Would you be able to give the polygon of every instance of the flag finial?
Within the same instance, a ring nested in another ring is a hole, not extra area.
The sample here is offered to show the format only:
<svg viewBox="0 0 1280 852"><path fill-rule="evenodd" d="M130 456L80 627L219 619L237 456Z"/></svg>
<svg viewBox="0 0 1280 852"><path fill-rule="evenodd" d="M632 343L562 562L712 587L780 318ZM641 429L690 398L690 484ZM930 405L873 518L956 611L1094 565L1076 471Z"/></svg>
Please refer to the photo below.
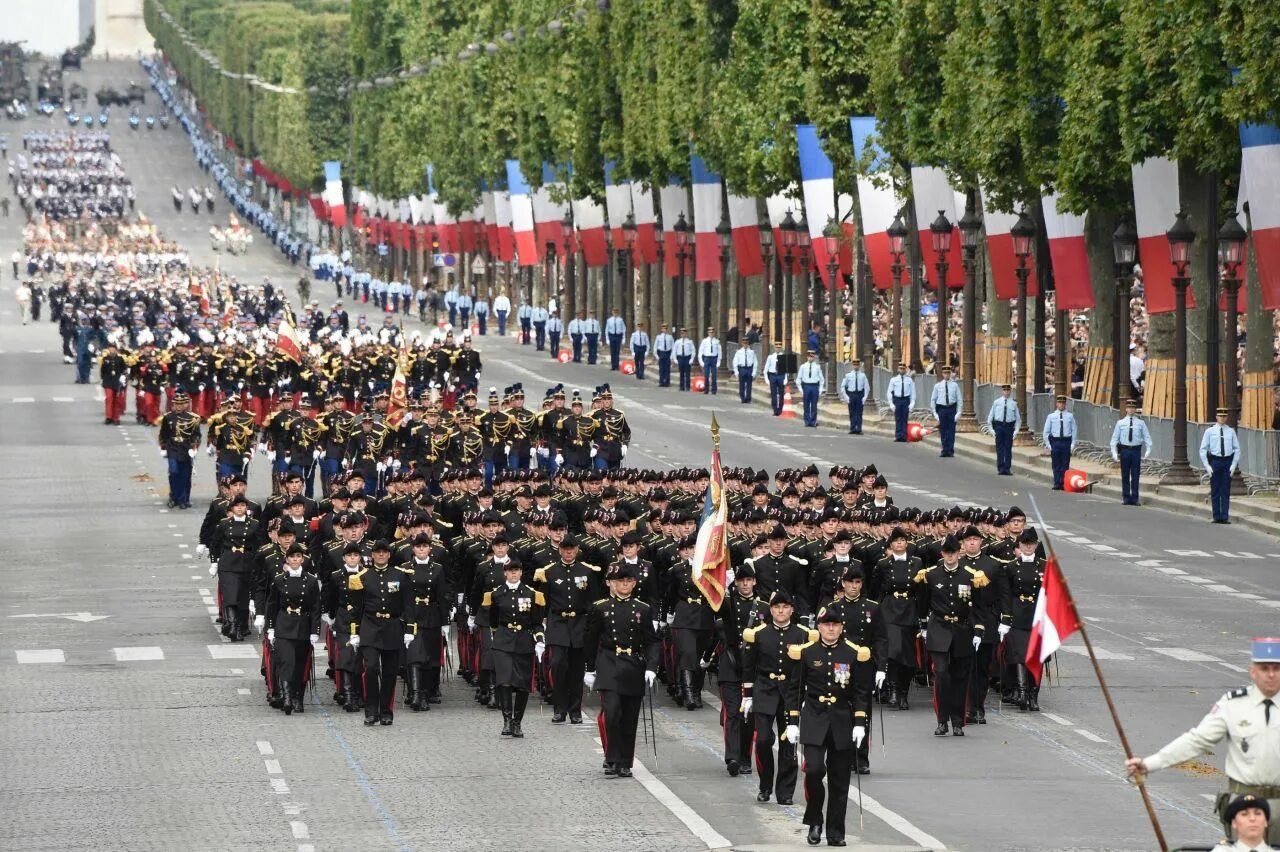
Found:
<svg viewBox="0 0 1280 852"><path fill-rule="evenodd" d="M714 413L713 412L711 419L711 426L710 426L714 447L718 450L720 442L720 428L718 422Z"/></svg>

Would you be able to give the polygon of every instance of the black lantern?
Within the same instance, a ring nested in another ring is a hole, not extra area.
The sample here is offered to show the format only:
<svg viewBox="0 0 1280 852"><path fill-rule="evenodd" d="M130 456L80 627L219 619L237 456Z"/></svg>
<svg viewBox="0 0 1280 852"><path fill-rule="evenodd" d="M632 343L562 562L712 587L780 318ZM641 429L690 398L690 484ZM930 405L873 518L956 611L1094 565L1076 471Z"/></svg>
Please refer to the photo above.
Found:
<svg viewBox="0 0 1280 852"><path fill-rule="evenodd" d="M1229 270L1229 277L1235 277L1235 273L1242 261L1247 234L1233 214L1224 221L1218 233L1218 262Z"/></svg>
<svg viewBox="0 0 1280 852"><path fill-rule="evenodd" d="M1188 222L1185 211L1180 210L1177 214L1173 226L1165 233L1169 246L1171 260L1177 269L1179 277L1183 277L1189 262L1189 253L1197 235Z"/></svg>
<svg viewBox="0 0 1280 852"><path fill-rule="evenodd" d="M898 213L886 232L890 240L890 252L899 258L904 253L905 241L908 231L901 218L901 214Z"/></svg>
<svg viewBox="0 0 1280 852"><path fill-rule="evenodd" d="M1035 226L1024 210L1018 214L1018 219L1009 231L1012 237L1014 254L1020 259L1024 259L1030 256L1032 249L1032 243L1036 234Z"/></svg>
<svg viewBox="0 0 1280 852"><path fill-rule="evenodd" d="M1126 220L1121 222L1113 234L1113 253L1115 263L1121 267L1130 268L1135 264L1138 239L1137 233L1131 224Z"/></svg>
<svg viewBox="0 0 1280 852"><path fill-rule="evenodd" d="M732 244L732 228L727 218L723 215L716 229L716 233L719 246L722 252L727 252Z"/></svg>
<svg viewBox="0 0 1280 852"><path fill-rule="evenodd" d="M937 218L930 225L931 240L933 251L941 258L946 256L950 251L953 233L953 225L946 216L944 210L939 210Z"/></svg>

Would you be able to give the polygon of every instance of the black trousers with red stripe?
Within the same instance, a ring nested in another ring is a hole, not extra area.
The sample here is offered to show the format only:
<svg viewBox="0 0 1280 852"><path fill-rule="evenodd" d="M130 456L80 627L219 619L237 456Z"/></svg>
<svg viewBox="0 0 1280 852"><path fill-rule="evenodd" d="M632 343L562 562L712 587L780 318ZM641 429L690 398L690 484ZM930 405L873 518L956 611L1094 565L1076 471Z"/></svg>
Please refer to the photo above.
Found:
<svg viewBox="0 0 1280 852"><path fill-rule="evenodd" d="M824 745L803 745L803 753L805 770L804 785L806 805L803 821L805 825L824 825L824 802L826 806L825 821L825 831L828 841L843 840L845 836L845 822L851 774L855 752L854 748L836 749L832 735L829 730Z"/></svg>
<svg viewBox="0 0 1280 852"><path fill-rule="evenodd" d="M721 720L725 750L724 755L725 762L736 761L742 765L748 764L752 758L755 731L752 723L741 714L742 696L742 684L738 682L720 682L719 688L722 707Z"/></svg>
<svg viewBox="0 0 1280 852"><path fill-rule="evenodd" d="M759 790L766 793L773 792L778 799L789 799L793 797L799 772L795 744L780 738L786 727L786 717L781 714L769 714L753 712L756 737L756 757L759 779ZM776 787L773 747L776 738L778 745Z"/></svg>
<svg viewBox="0 0 1280 852"><path fill-rule="evenodd" d="M560 646L551 646L547 649L550 656L550 670L552 703L555 714L581 714L584 676L585 672L585 649Z"/></svg>
<svg viewBox="0 0 1280 852"><path fill-rule="evenodd" d="M974 656L956 656L950 652L931 652L934 672L934 704L936 716L939 723L950 721L955 727L963 727L965 719L969 680Z"/></svg>
<svg viewBox="0 0 1280 852"><path fill-rule="evenodd" d="M601 714L604 721L602 728L605 752L605 762L615 766L629 768L633 766L639 718L644 697L643 695L621 695L614 691L600 691Z"/></svg>

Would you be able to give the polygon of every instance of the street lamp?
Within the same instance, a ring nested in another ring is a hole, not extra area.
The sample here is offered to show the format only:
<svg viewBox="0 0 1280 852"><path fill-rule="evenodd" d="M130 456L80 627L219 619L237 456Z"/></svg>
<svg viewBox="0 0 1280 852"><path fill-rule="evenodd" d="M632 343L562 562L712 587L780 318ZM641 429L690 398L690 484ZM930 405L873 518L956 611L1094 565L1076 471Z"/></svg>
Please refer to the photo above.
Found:
<svg viewBox="0 0 1280 852"><path fill-rule="evenodd" d="M947 258L951 248L953 233L953 225L943 210L939 210L937 218L930 225L931 240L932 248L935 254L935 265L938 273L937 294L937 326L935 360L945 367L950 365L949 328L949 292L947 288L947 274L949 267Z"/></svg>
<svg viewBox="0 0 1280 852"><path fill-rule="evenodd" d="M841 359L841 349L842 333L839 325L837 287L839 272L839 254L842 229L834 217L829 217L821 238L827 256L828 288L826 292L828 321L827 380L826 384L828 396L834 396L837 390L836 381L838 363Z"/></svg>
<svg viewBox="0 0 1280 852"><path fill-rule="evenodd" d="M892 259L891 270L893 281L892 312L891 319L892 348L891 371L896 375L901 358L901 280L904 269L903 258L908 231L899 212L886 232L889 238Z"/></svg>
<svg viewBox="0 0 1280 852"><path fill-rule="evenodd" d="M1190 259L1190 250L1196 239L1196 234L1189 224L1185 211L1179 210L1174 224L1167 232L1171 261L1174 267L1175 307L1175 376L1174 446L1171 466L1160 482L1167 485L1198 485L1200 479L1189 466L1187 451L1187 293L1191 281L1186 274Z"/></svg>
<svg viewBox="0 0 1280 852"><path fill-rule="evenodd" d="M1116 278L1115 322L1113 348L1112 406L1118 410L1122 407L1130 392L1128 345L1130 338L1130 293L1137 250L1138 236L1133 226L1125 219L1113 232L1113 250Z"/></svg>
<svg viewBox="0 0 1280 852"><path fill-rule="evenodd" d="M964 293L961 357L962 409L956 424L957 430L963 432L977 432L978 428L974 398L976 386L976 335L977 315L975 269L975 259L982 223L976 214L975 191L970 189L967 195L966 209L958 224L963 252Z"/></svg>
<svg viewBox="0 0 1280 852"><path fill-rule="evenodd" d="M722 217L715 230L719 251L720 273L720 306L727 309L728 295L728 260L732 242L732 229L726 214L722 211ZM705 319L704 326L716 325L723 333L727 333L727 310L720 310L719 315L719 322L712 323L712 289L711 282L705 282L704 291L704 307ZM719 364L721 370L727 373L729 365L726 358L721 358ZM745 342L745 329L742 338Z"/></svg>
<svg viewBox="0 0 1280 852"><path fill-rule="evenodd" d="M563 242L563 273L567 307L566 315L572 320L580 309L575 278L575 267L576 253L573 241L574 224L571 212L567 211L561 222L561 234Z"/></svg>
<svg viewBox="0 0 1280 852"><path fill-rule="evenodd" d="M1022 416L1020 428L1014 437L1014 444L1029 445L1034 439L1029 427L1030 413L1027 407L1027 377L1028 373L1027 354L1028 331L1027 318L1027 296L1029 271L1027 264L1036 234L1035 225L1023 210L1010 230L1014 253L1018 261L1016 272L1018 284L1017 314L1018 336L1015 354L1016 402Z"/></svg>
<svg viewBox="0 0 1280 852"><path fill-rule="evenodd" d="M638 232L633 213L629 212L621 227L623 242L621 257L621 279L618 291L618 303L624 320L634 326L635 314L634 253Z"/></svg>
<svg viewBox="0 0 1280 852"><path fill-rule="evenodd" d="M805 314L806 323L802 331L802 338L795 350L803 355L803 349L807 349L807 341L808 331L813 321L813 313L816 309L817 296L813 293L810 282L811 237L806 215L802 212L796 227L796 246L798 250L800 265L800 278L802 291L806 296L806 302L811 302L812 306ZM795 297L794 283L788 294L788 311L793 309ZM799 360L803 363L803 356Z"/></svg>
<svg viewBox="0 0 1280 852"><path fill-rule="evenodd" d="M654 237L656 249L657 290L650 294L650 302L651 328L656 336L658 325L668 317L664 311L664 292L670 292L670 280L665 271L665 236L660 209L655 217L654 230ZM676 334L676 329L672 328L672 333Z"/></svg>
<svg viewBox="0 0 1280 852"><path fill-rule="evenodd" d="M789 320L791 312L790 297L793 281L793 255L798 242L797 224L789 209L781 223L780 229L784 252L784 277L783 286L779 288L778 297L775 301L777 317L778 333L777 337L783 340L784 352L791 352L791 331L792 323L784 320L784 315Z"/></svg>
<svg viewBox="0 0 1280 852"><path fill-rule="evenodd" d="M677 288L674 296L673 303L681 326L686 325L683 308L683 303L685 280L685 264L688 257L688 251L693 238L693 233L686 219L685 214L681 212L677 221L673 227L675 238L678 265Z"/></svg>
<svg viewBox="0 0 1280 852"><path fill-rule="evenodd" d="M1238 425L1239 400L1238 385L1239 379L1238 294L1242 281L1239 273L1244 257L1244 247L1248 236L1233 214L1225 220L1218 233L1218 261L1223 270L1223 284L1225 288L1227 301L1226 354L1226 383L1225 404L1228 411L1228 422L1234 427ZM1243 495L1248 492L1238 466L1231 482L1231 494Z"/></svg>
<svg viewBox="0 0 1280 852"><path fill-rule="evenodd" d="M763 352L773 352L770 338L773 327L771 322L772 284L772 275L774 251L774 236L772 228L768 221L762 221L759 226L760 237L764 269L764 295L761 326L765 344Z"/></svg>

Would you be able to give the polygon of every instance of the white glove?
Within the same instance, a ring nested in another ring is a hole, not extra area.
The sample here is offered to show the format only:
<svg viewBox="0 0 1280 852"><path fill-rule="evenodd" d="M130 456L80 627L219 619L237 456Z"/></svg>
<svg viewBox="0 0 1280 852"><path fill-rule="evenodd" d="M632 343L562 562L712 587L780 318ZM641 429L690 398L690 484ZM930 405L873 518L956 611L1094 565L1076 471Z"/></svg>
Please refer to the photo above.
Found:
<svg viewBox="0 0 1280 852"><path fill-rule="evenodd" d="M1011 629L1011 625L1001 624L998 628L998 632L999 640L1002 642Z"/></svg>
<svg viewBox="0 0 1280 852"><path fill-rule="evenodd" d="M729 568L726 571L726 578L725 582L727 586L733 583L735 580L736 575L733 569Z"/></svg>
<svg viewBox="0 0 1280 852"><path fill-rule="evenodd" d="M215 561L210 563L209 574L211 576L216 576L218 569L218 562Z"/></svg>
<svg viewBox="0 0 1280 852"><path fill-rule="evenodd" d="M266 453L269 462L274 463L278 454L273 450L268 450Z"/></svg>
<svg viewBox="0 0 1280 852"><path fill-rule="evenodd" d="M860 725L854 727L853 732L853 737L855 748L859 747L865 738L866 732L864 726Z"/></svg>
<svg viewBox="0 0 1280 852"><path fill-rule="evenodd" d="M119 378L119 383L121 387L127 387L127 376L122 374Z"/></svg>
<svg viewBox="0 0 1280 852"><path fill-rule="evenodd" d="M319 636L316 634L309 634L309 641L313 646L319 642Z"/></svg>
<svg viewBox="0 0 1280 852"><path fill-rule="evenodd" d="M265 616L261 615L257 615L254 619L254 627L260 634L265 626Z"/></svg>
<svg viewBox="0 0 1280 852"><path fill-rule="evenodd" d="M623 443L620 447L621 457L625 458L629 446Z"/></svg>
<svg viewBox="0 0 1280 852"><path fill-rule="evenodd" d="M645 679L646 687L649 688L653 687L657 677L656 672L647 670L645 673Z"/></svg>
<svg viewBox="0 0 1280 852"><path fill-rule="evenodd" d="M799 737L799 726L795 724L789 724L786 727L782 738L793 745L798 743Z"/></svg>
<svg viewBox="0 0 1280 852"><path fill-rule="evenodd" d="M246 468L251 463L252 457L251 455L247 455L242 458L243 464Z"/></svg>
<svg viewBox="0 0 1280 852"><path fill-rule="evenodd" d="M882 688L882 686L886 678L886 671L877 671L875 675L875 688L878 689Z"/></svg>
<svg viewBox="0 0 1280 852"><path fill-rule="evenodd" d="M446 641L450 641L452 630L452 625L445 625L441 627L441 635Z"/></svg>
<svg viewBox="0 0 1280 852"><path fill-rule="evenodd" d="M978 651L982 641L982 636L974 636L972 644L975 652Z"/></svg>
<svg viewBox="0 0 1280 852"><path fill-rule="evenodd" d="M918 635L921 640L927 640L927 630L920 630Z"/></svg>
<svg viewBox="0 0 1280 852"><path fill-rule="evenodd" d="M284 459L285 464L287 465L291 464L291 456L285 456Z"/></svg>
<svg viewBox="0 0 1280 852"><path fill-rule="evenodd" d="M536 448L537 454L543 458L547 458L550 454L549 448L545 447Z"/></svg>
<svg viewBox="0 0 1280 852"><path fill-rule="evenodd" d="M709 668L711 664L711 660L707 658L699 659L699 668L705 671Z"/></svg>
<svg viewBox="0 0 1280 852"><path fill-rule="evenodd" d="M659 630L662 622L658 620L653 620L652 622L655 632Z"/></svg>
<svg viewBox="0 0 1280 852"><path fill-rule="evenodd" d="M262 442L257 445L257 449L258 453L263 454L268 453L268 448L266 443Z"/></svg>
<svg viewBox="0 0 1280 852"><path fill-rule="evenodd" d="M159 448L159 453L162 458L167 458L167 452L168 451L163 448Z"/></svg>
<svg viewBox="0 0 1280 852"><path fill-rule="evenodd" d="M349 646L353 648L358 648L360 644L360 638L358 634L350 636L349 642Z"/></svg>
<svg viewBox="0 0 1280 852"><path fill-rule="evenodd" d="M537 458L540 452L538 448L530 448L530 462L536 464Z"/></svg>
<svg viewBox="0 0 1280 852"><path fill-rule="evenodd" d="M555 462L557 466L561 466L564 462L564 456L560 453L555 454Z"/></svg>
<svg viewBox="0 0 1280 852"><path fill-rule="evenodd" d="M190 458L194 459L196 457L197 453L196 449L193 448L188 450L188 454Z"/></svg>
<svg viewBox="0 0 1280 852"><path fill-rule="evenodd" d="M350 460L344 458L342 462L342 467L345 469L349 469L351 465L350 464Z"/></svg>
<svg viewBox="0 0 1280 852"><path fill-rule="evenodd" d="M459 592L456 597L458 607L464 604L465 597L465 593Z"/></svg>
<svg viewBox="0 0 1280 852"><path fill-rule="evenodd" d="M270 645L274 646L275 642L275 629L274 628L267 630L267 640Z"/></svg>
<svg viewBox="0 0 1280 852"><path fill-rule="evenodd" d="M476 620L474 616L468 616L467 623L468 629L473 630L476 628Z"/></svg>
<svg viewBox="0 0 1280 852"><path fill-rule="evenodd" d="M391 462L391 466L394 470L398 471L402 466L402 462L398 459L393 459Z"/></svg>
<svg viewBox="0 0 1280 852"><path fill-rule="evenodd" d="M669 613L666 617L666 623L669 625L674 622L674 613Z"/></svg>
<svg viewBox="0 0 1280 852"><path fill-rule="evenodd" d="M596 676L594 672L586 672L584 676L584 687L589 691L594 690L595 680L596 682Z"/></svg>
<svg viewBox="0 0 1280 852"><path fill-rule="evenodd" d="M743 716L748 716L752 713L753 698L749 696L748 697L744 697L740 706L740 711Z"/></svg>
<svg viewBox="0 0 1280 852"><path fill-rule="evenodd" d="M313 461L318 461L321 455L320 449L317 449L312 452Z"/></svg>
<svg viewBox="0 0 1280 852"><path fill-rule="evenodd" d="M512 444L507 442L504 446L504 455L510 456L512 449Z"/></svg>
<svg viewBox="0 0 1280 852"><path fill-rule="evenodd" d="M208 547L204 544L197 544L196 549L196 554L199 558L208 554Z"/></svg>
<svg viewBox="0 0 1280 852"><path fill-rule="evenodd" d="M1144 453L1143 457L1143 461L1144 460L1148 459L1150 454L1150 450L1148 450Z"/></svg>
<svg viewBox="0 0 1280 852"><path fill-rule="evenodd" d="M379 460L376 465L376 469L379 474L385 472L386 468L385 464Z"/></svg>
<svg viewBox="0 0 1280 852"><path fill-rule="evenodd" d="M249 612L251 616L256 614L256 607L254 601L251 599L249 602Z"/></svg>
<svg viewBox="0 0 1280 852"><path fill-rule="evenodd" d="M210 458L214 458L216 454L216 449L211 443L207 448L207 454Z"/></svg>
<svg viewBox="0 0 1280 852"><path fill-rule="evenodd" d="M590 450L590 457L593 458L597 455L597 448L593 445Z"/></svg>
<svg viewBox="0 0 1280 852"><path fill-rule="evenodd" d="M410 633L404 633L403 638L405 647L407 650L412 643L414 638L414 634Z"/></svg>
<svg viewBox="0 0 1280 852"><path fill-rule="evenodd" d="M321 621L327 626L332 629L334 621L332 617L326 613L321 615Z"/></svg>
<svg viewBox="0 0 1280 852"><path fill-rule="evenodd" d="M535 644L535 648L534 653L536 659L541 660L545 651L546 647L544 642L539 641Z"/></svg>

